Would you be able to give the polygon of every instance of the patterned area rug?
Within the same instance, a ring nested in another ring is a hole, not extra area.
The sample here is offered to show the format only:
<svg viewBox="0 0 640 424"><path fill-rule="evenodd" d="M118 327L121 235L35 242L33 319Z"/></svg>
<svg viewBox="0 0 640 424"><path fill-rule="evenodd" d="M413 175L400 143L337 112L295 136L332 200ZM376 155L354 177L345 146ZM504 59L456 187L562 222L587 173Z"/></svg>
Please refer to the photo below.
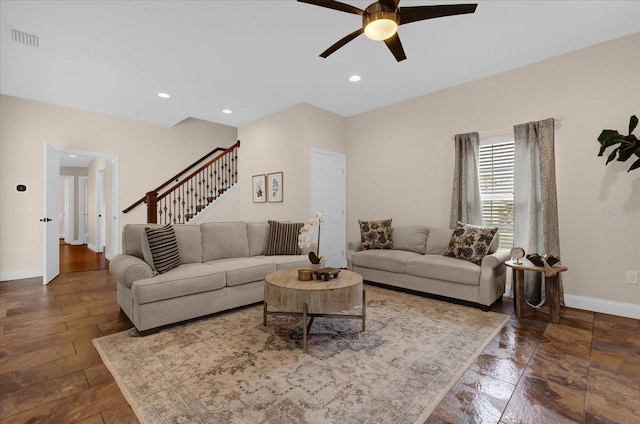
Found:
<svg viewBox="0 0 640 424"><path fill-rule="evenodd" d="M94 344L141 422L150 424L169 423L258 424L377 423L422 424L461 375L508 320L507 316L365 285L367 293L367 311L366 332L360 332L360 320L316 318L310 332L307 355L302 352L302 332L301 319L269 316L268 327L262 326L262 306L255 306L169 328L153 335L138 337L135 329L93 340Z"/></svg>

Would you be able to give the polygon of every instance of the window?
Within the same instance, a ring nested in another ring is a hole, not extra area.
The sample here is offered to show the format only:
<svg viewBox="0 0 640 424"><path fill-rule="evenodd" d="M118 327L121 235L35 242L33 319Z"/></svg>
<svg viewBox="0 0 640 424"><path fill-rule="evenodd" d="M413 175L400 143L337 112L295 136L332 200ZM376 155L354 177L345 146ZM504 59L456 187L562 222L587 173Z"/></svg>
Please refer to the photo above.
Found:
<svg viewBox="0 0 640 424"><path fill-rule="evenodd" d="M500 237L499 249L509 249L513 246L514 216L514 141L508 141L480 146L479 155L479 173L484 225L498 226Z"/></svg>

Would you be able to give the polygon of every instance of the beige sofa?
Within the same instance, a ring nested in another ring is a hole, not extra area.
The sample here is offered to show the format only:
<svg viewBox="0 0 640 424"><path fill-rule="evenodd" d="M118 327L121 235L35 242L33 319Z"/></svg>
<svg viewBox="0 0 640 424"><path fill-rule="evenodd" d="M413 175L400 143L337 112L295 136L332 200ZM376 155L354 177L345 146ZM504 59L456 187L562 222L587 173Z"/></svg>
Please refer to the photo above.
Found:
<svg viewBox="0 0 640 424"><path fill-rule="evenodd" d="M154 225L148 224L124 225L122 237L122 254L117 255L110 261L110 271L117 281L117 302L139 332L233 308L263 301L264 278L267 274L282 269L306 267L310 265L307 255L290 255L264 256L269 237L269 224L265 222L227 222L222 223L185 224L173 226L179 250L180 266L165 273L155 275L150 265L144 260L142 235L145 227Z"/></svg>
<svg viewBox="0 0 640 424"><path fill-rule="evenodd" d="M362 275L364 280L371 282L458 300L478 306L486 310L504 295L506 279L506 267L503 263L509 259L509 251L496 251L499 241L495 236L488 253L482 260L481 266L465 260L443 256L454 230L424 226L392 227L393 249L367 250L359 250L360 243L349 243L348 264L350 269Z"/></svg>

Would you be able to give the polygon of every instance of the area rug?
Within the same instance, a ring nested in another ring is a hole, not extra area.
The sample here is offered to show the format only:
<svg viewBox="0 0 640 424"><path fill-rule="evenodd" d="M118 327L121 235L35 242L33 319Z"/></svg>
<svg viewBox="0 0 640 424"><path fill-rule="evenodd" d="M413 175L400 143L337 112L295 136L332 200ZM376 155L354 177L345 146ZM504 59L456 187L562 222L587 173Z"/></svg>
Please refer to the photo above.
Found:
<svg viewBox="0 0 640 424"><path fill-rule="evenodd" d="M281 424L360 423L422 424L466 369L508 320L508 316L366 285L367 299L366 331L362 333L360 320L316 318L310 332L307 355L302 352L302 321L294 317L270 316L267 327L262 326L262 306L254 306L172 327L152 335L139 337L135 329L93 340L94 344L141 423Z"/></svg>

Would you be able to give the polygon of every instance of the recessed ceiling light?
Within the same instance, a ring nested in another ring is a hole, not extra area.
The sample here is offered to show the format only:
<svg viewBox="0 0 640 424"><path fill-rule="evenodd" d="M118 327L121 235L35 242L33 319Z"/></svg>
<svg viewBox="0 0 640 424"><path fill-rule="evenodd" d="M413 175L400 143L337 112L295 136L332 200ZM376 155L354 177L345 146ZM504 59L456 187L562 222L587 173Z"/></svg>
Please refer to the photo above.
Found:
<svg viewBox="0 0 640 424"><path fill-rule="evenodd" d="M226 114L231 114L232 112L232 110L228 109L223 109L222 112Z"/></svg>
<svg viewBox="0 0 640 424"><path fill-rule="evenodd" d="M69 154L69 157L75 158L79 156L76 155L74 154Z"/></svg>
<svg viewBox="0 0 640 424"><path fill-rule="evenodd" d="M162 92L161 92L157 94L159 97L163 98L167 99L165 98L169 98L171 97L168 93Z"/></svg>
<svg viewBox="0 0 640 424"><path fill-rule="evenodd" d="M357 82L361 80L361 77L358 75L353 75L349 77L349 81L353 82Z"/></svg>

